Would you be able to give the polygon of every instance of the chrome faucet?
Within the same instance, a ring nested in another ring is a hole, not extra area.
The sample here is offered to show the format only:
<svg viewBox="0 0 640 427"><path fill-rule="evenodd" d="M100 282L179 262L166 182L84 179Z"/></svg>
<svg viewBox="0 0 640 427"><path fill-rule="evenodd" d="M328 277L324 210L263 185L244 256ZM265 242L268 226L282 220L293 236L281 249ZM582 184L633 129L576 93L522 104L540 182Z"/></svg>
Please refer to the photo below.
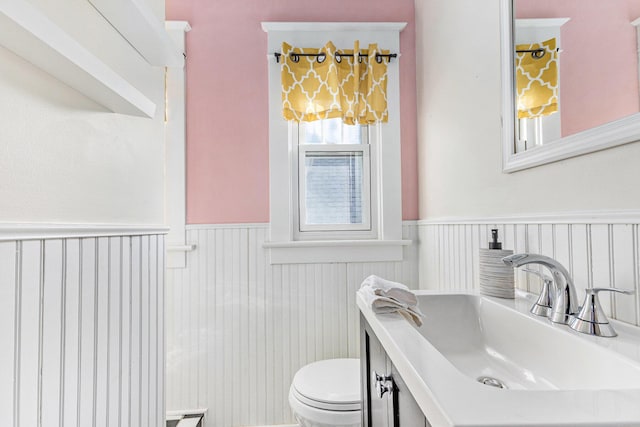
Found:
<svg viewBox="0 0 640 427"><path fill-rule="evenodd" d="M549 318L552 322L557 323L568 324L573 317L577 314L579 310L575 287L569 273L564 266L552 258L542 255L541 254L516 254L503 258L502 261L507 265L516 268L529 264L539 264L549 269L552 274L555 293L555 298L553 298L553 305L549 314Z"/></svg>

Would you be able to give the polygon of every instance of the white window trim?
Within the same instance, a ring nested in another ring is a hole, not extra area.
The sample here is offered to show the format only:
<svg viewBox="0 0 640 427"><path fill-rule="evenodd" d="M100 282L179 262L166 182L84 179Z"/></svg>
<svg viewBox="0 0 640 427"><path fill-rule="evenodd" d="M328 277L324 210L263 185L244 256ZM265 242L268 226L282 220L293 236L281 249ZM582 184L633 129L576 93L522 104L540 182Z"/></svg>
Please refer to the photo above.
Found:
<svg viewBox="0 0 640 427"><path fill-rule="evenodd" d="M165 222L170 228L167 238L167 268L186 268L186 252L194 250L195 246L187 244L185 227L186 222L186 65L183 60L179 66L166 68L166 102L164 114L165 119ZM165 25L168 34L176 44L186 51L186 33L192 29L187 21L167 21Z"/></svg>
<svg viewBox="0 0 640 427"><path fill-rule="evenodd" d="M297 129L282 118L281 97L280 64L276 63L273 53L281 51L282 42L308 46L321 46L330 40L339 48L349 48L355 40L360 40L361 47L373 42L393 52L399 52L399 35L407 23L285 23L267 22L262 24L263 30L268 33L269 125L270 197L270 241L263 246L269 249L271 264L331 262L374 262L402 260L402 248L412 242L402 240L401 165L400 140L399 57L390 62L388 70L388 97L389 123L374 127L377 131L373 139L379 141L372 171L377 170L379 174L372 176L371 185L378 188L376 206L372 205L372 210L378 213L374 224L377 234L376 238L352 240L297 240L296 230L297 192L292 175L297 157Z"/></svg>

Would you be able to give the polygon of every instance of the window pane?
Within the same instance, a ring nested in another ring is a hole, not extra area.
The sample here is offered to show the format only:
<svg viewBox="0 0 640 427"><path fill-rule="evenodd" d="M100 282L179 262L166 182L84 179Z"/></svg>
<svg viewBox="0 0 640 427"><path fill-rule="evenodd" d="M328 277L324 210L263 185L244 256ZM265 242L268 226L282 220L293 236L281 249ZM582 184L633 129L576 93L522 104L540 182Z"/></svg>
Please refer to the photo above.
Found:
<svg viewBox="0 0 640 427"><path fill-rule="evenodd" d="M363 152L315 152L307 151L305 155L305 186L306 224L311 225L340 224L363 224L362 210L363 194Z"/></svg>
<svg viewBox="0 0 640 427"><path fill-rule="evenodd" d="M302 122L299 124L300 144L367 144L366 138L365 125L344 125L341 118L334 118L309 122Z"/></svg>
<svg viewBox="0 0 640 427"><path fill-rule="evenodd" d="M331 144L340 144L342 141L342 120L339 118L335 118L333 119L329 119L323 120L324 143Z"/></svg>
<svg viewBox="0 0 640 427"><path fill-rule="evenodd" d="M354 144L367 143L362 138L363 130L363 126L359 125L343 125L343 130L344 134L343 139L343 143L348 144Z"/></svg>
<svg viewBox="0 0 640 427"><path fill-rule="evenodd" d="M311 144L320 144L323 142L322 131L322 121L317 121L313 122L306 122L300 123L301 135L301 142Z"/></svg>

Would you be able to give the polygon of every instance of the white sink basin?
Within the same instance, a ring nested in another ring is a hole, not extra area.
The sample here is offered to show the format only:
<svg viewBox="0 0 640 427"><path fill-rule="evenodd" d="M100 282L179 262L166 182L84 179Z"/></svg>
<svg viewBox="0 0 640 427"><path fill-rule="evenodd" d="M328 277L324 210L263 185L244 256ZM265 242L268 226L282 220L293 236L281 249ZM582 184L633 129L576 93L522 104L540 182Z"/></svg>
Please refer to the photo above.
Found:
<svg viewBox="0 0 640 427"><path fill-rule="evenodd" d="M420 306L426 315L426 327L417 329L439 352L461 372L474 380L483 377L496 378L509 389L518 390L576 390L631 389L640 387L640 365L575 334L567 333L567 327L549 327L547 319L535 319L493 299L483 298L477 295L424 295L418 298ZM528 301L522 301L528 307Z"/></svg>
<svg viewBox="0 0 640 427"><path fill-rule="evenodd" d="M613 321L619 336L614 338L591 337L571 330L568 326L555 324L528 312L533 301L532 296L519 293L514 301L469 294L448 294L420 291L418 295L420 307L426 316L423 327L417 329L397 314L375 315L361 298L356 299L360 310L375 333L412 394L433 426L640 426L640 329ZM490 377L504 384L505 389L478 383L478 377Z"/></svg>

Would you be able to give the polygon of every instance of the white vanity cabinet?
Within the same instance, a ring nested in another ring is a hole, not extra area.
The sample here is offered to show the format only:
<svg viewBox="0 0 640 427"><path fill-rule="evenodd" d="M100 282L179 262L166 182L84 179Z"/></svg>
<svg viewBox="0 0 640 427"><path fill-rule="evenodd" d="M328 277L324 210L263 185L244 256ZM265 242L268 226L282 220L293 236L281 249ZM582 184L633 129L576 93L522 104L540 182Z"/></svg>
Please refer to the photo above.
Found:
<svg viewBox="0 0 640 427"><path fill-rule="evenodd" d="M361 315L361 367L362 411L362 427L431 427L429 423L395 367L364 317ZM381 392L385 393L380 397Z"/></svg>

